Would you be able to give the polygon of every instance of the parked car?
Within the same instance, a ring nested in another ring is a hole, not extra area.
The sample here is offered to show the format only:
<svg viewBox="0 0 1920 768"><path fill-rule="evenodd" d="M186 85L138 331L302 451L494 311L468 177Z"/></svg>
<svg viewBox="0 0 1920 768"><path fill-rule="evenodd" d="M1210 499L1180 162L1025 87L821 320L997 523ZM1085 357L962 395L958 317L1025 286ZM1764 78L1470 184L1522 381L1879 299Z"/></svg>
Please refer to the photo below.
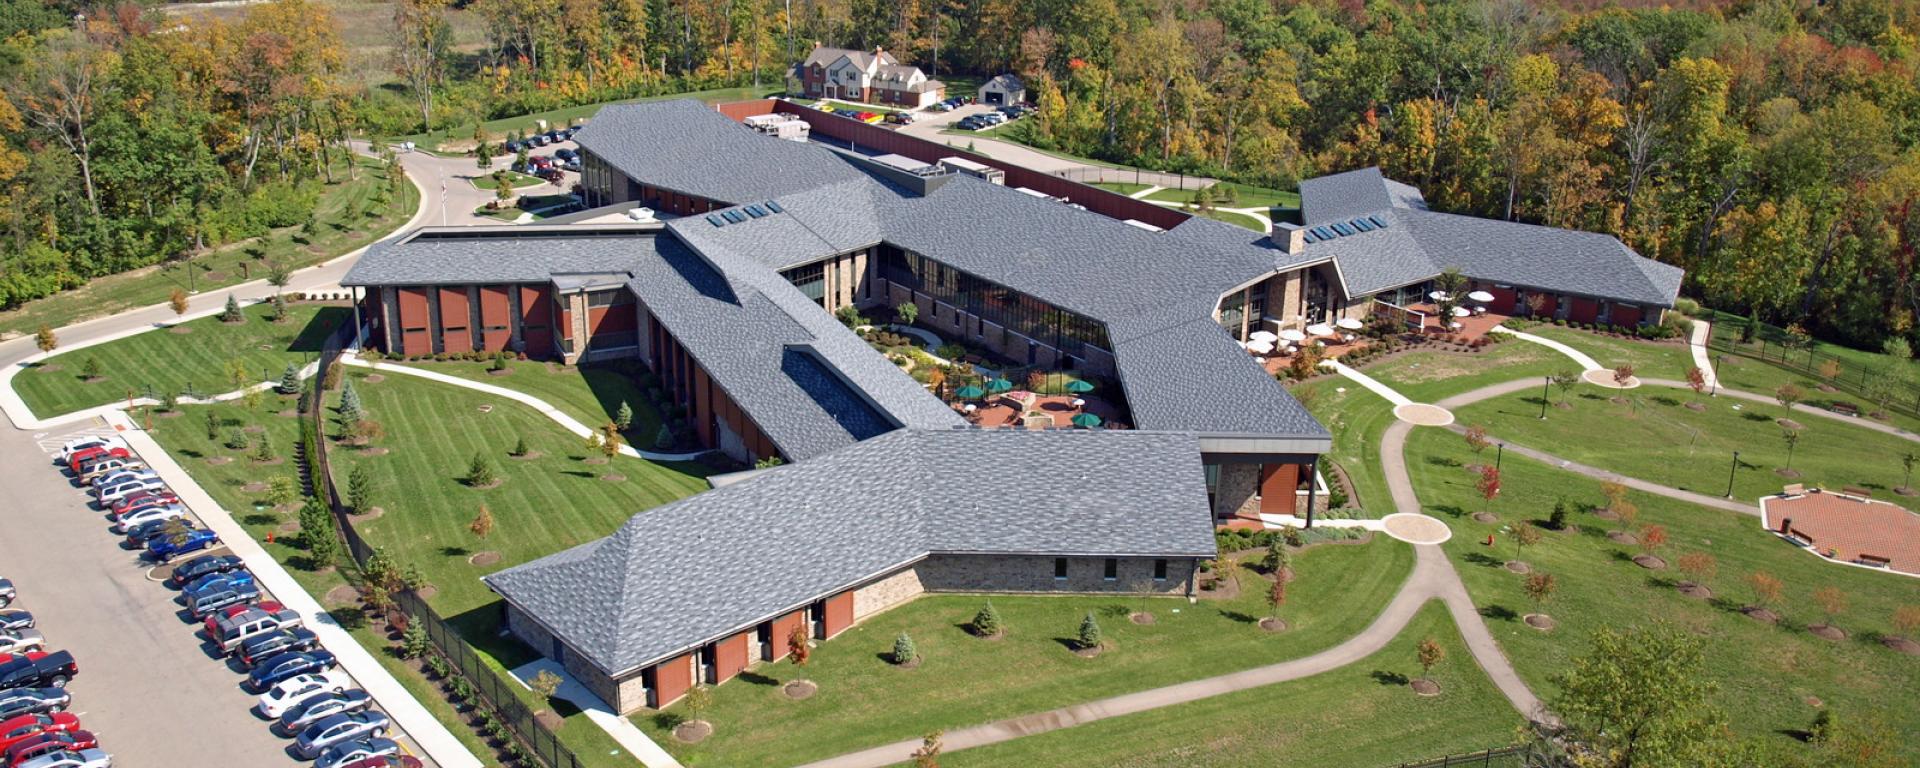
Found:
<svg viewBox="0 0 1920 768"><path fill-rule="evenodd" d="M85 463L78 478L82 483L90 486L98 479L118 471L144 469L145 465L137 459L130 457L106 457L99 460Z"/></svg>
<svg viewBox="0 0 1920 768"><path fill-rule="evenodd" d="M236 654L240 661L250 669L257 664L280 653L310 651L321 647L319 638L312 630L297 626L286 629L280 629L251 637L241 642Z"/></svg>
<svg viewBox="0 0 1920 768"><path fill-rule="evenodd" d="M251 604L259 599L261 593L257 586L249 584L224 588L202 594L196 599L190 598L186 604L191 617L202 618L213 612L235 606Z"/></svg>
<svg viewBox="0 0 1920 768"><path fill-rule="evenodd" d="M157 536L147 542L147 554L158 562L165 563L178 556L207 549L219 543L218 536L211 531L203 529L191 529L183 536L177 539L165 536Z"/></svg>
<svg viewBox="0 0 1920 768"><path fill-rule="evenodd" d="M0 720L8 719L24 714L50 713L64 711L71 702L70 694L61 688L46 687L42 688L29 687L0 691Z"/></svg>
<svg viewBox="0 0 1920 768"><path fill-rule="evenodd" d="M23 609L0 609L0 630L17 630L35 627L36 620L31 613Z"/></svg>
<svg viewBox="0 0 1920 768"><path fill-rule="evenodd" d="M18 742L5 750L3 759L5 765L12 766L18 765L45 754L62 751L75 751L98 748L97 738L92 732L83 730L71 731L46 731Z"/></svg>
<svg viewBox="0 0 1920 768"><path fill-rule="evenodd" d="M504 152L501 154L515 154L521 150L525 145L521 141L515 140L508 140L501 145Z"/></svg>
<svg viewBox="0 0 1920 768"><path fill-rule="evenodd" d="M77 751L65 751L50 753L27 761L11 768L112 768L111 755L103 750L96 748Z"/></svg>
<svg viewBox="0 0 1920 768"><path fill-rule="evenodd" d="M545 147L551 143L551 139L543 134L537 134L528 138L535 147Z"/></svg>
<svg viewBox="0 0 1920 768"><path fill-rule="evenodd" d="M279 716L278 725L282 733L295 734L302 732L309 726L334 715L358 712L369 708L373 702L372 697L364 690L352 689L341 693L314 697L298 705Z"/></svg>
<svg viewBox="0 0 1920 768"><path fill-rule="evenodd" d="M48 714L32 714L20 715L0 723L0 751L7 750L15 744L42 733L79 730L80 723L79 718L68 711Z"/></svg>
<svg viewBox="0 0 1920 768"><path fill-rule="evenodd" d="M4 578L0 578L0 608L4 608L9 605L17 598L17 589L11 580Z"/></svg>
<svg viewBox="0 0 1920 768"><path fill-rule="evenodd" d="M249 673L249 683L253 690L266 691L282 681L299 675L326 671L334 666L336 661L332 653L324 650L316 650L308 652L289 652L276 655L261 662Z"/></svg>
<svg viewBox="0 0 1920 768"><path fill-rule="evenodd" d="M144 507L137 507L124 514L114 514L112 528L116 533L124 534L132 527L146 522L186 516L187 510L184 506L176 503Z"/></svg>
<svg viewBox="0 0 1920 768"><path fill-rule="evenodd" d="M423 762L418 758L408 755L389 755L362 759L351 762L340 768L423 768Z"/></svg>
<svg viewBox="0 0 1920 768"><path fill-rule="evenodd" d="M398 754L401 746L391 738L373 737L342 743L338 743L322 752L314 764L315 768L339 768L351 763L369 758Z"/></svg>
<svg viewBox="0 0 1920 768"><path fill-rule="evenodd" d="M135 477L112 481L95 486L94 490L95 500L101 508L108 508L113 503L134 493L157 490L165 488L165 481L155 475L143 474Z"/></svg>
<svg viewBox="0 0 1920 768"><path fill-rule="evenodd" d="M330 673L310 673L296 676L280 682L258 697L257 708L261 715L276 720L297 705L316 697L344 692L346 688L344 680Z"/></svg>
<svg viewBox="0 0 1920 768"><path fill-rule="evenodd" d="M129 548L144 549L148 543L157 538L171 520L164 519L151 521L137 525L130 529L126 533L127 544ZM190 531L199 527L191 517L175 518Z"/></svg>
<svg viewBox="0 0 1920 768"><path fill-rule="evenodd" d="M571 160L576 159L579 155L575 150L567 148L561 148L555 150L553 154L554 157L561 160Z"/></svg>
<svg viewBox="0 0 1920 768"><path fill-rule="evenodd" d="M105 458L128 458L132 455L127 448L114 446L97 445L74 452L64 463L69 472L76 474L80 472L82 467L92 462Z"/></svg>
<svg viewBox="0 0 1920 768"><path fill-rule="evenodd" d="M296 739L292 749L304 759L315 759L323 752L334 745L374 736L385 736L390 722L386 714L376 711L365 711L359 713L336 715L322 720L302 731Z"/></svg>
<svg viewBox="0 0 1920 768"><path fill-rule="evenodd" d="M226 654L241 650L243 644L253 639L277 632L302 626L303 620L298 612L277 603L265 602L241 607L231 607L207 618L207 636Z"/></svg>
<svg viewBox="0 0 1920 768"><path fill-rule="evenodd" d="M145 508L181 503L178 497L168 490L162 489L145 490L130 494L110 504L111 515L122 515Z"/></svg>
<svg viewBox="0 0 1920 768"><path fill-rule="evenodd" d="M17 630L0 630L0 653L18 653L31 650L44 650L46 643L42 633L34 629L19 629Z"/></svg>
<svg viewBox="0 0 1920 768"><path fill-rule="evenodd" d="M157 478L157 474L152 472L143 466L129 466L115 469L90 476L84 485L90 495L97 495L97 488L130 480ZM121 459L111 459L112 462L125 461Z"/></svg>
<svg viewBox="0 0 1920 768"><path fill-rule="evenodd" d="M95 447L119 448L124 449L129 448L124 440L117 436L87 436L65 442L57 456L57 460L62 463L67 462L75 452Z"/></svg>
<svg viewBox="0 0 1920 768"><path fill-rule="evenodd" d="M233 555L204 555L192 559L175 567L169 579L174 586L182 586L209 574L224 573L245 568L244 561Z"/></svg>
<svg viewBox="0 0 1920 768"><path fill-rule="evenodd" d="M77 664L69 652L61 651L48 653L35 651L3 657L5 661L0 661L0 690L9 690L21 688L63 688L77 673Z"/></svg>
<svg viewBox="0 0 1920 768"><path fill-rule="evenodd" d="M249 590L258 591L256 580L250 571L244 569L223 573L210 574L195 581L181 591L189 605L203 601L212 596L227 591L242 591Z"/></svg>

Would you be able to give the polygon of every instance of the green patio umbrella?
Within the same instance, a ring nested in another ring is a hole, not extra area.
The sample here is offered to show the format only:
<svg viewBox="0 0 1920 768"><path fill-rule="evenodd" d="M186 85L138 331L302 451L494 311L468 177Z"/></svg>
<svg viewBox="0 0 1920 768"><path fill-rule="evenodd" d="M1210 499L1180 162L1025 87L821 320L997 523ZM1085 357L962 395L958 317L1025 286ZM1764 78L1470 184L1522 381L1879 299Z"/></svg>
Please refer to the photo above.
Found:
<svg viewBox="0 0 1920 768"><path fill-rule="evenodd" d="M971 400L978 399L984 396L985 392L981 387L969 385L960 388L954 393L958 398Z"/></svg>
<svg viewBox="0 0 1920 768"><path fill-rule="evenodd" d="M1089 413L1083 413L1073 416L1071 420L1075 426L1086 428L1092 428L1100 426L1102 422L1101 418L1096 415Z"/></svg>
<svg viewBox="0 0 1920 768"><path fill-rule="evenodd" d="M1094 391L1096 387L1092 383L1079 379L1075 379L1068 382L1065 386L1066 391L1076 394L1084 394Z"/></svg>
<svg viewBox="0 0 1920 768"><path fill-rule="evenodd" d="M986 388L988 392L997 394L1007 392L1013 389L1013 383L1007 379L1003 378L996 378L989 380L986 384Z"/></svg>

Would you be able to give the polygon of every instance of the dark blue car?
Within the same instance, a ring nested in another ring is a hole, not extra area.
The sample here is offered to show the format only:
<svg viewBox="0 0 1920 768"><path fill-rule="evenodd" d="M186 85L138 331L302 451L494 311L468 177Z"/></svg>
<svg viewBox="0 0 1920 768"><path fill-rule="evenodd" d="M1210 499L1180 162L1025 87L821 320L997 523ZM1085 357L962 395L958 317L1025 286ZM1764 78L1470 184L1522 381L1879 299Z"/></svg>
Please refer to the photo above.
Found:
<svg viewBox="0 0 1920 768"><path fill-rule="evenodd" d="M170 581L177 586L188 584L211 574L229 572L244 568L244 562L238 557L231 555L204 555L188 561L176 567L170 576Z"/></svg>
<svg viewBox="0 0 1920 768"><path fill-rule="evenodd" d="M183 589L183 593L191 603L218 592L230 590L242 590L253 588L255 584L254 575L243 569L222 573L213 573L200 577Z"/></svg>
<svg viewBox="0 0 1920 768"><path fill-rule="evenodd" d="M265 691L282 681L302 674L322 672L334 666L336 662L334 655L324 649L305 652L291 652L279 654L262 661L249 673L249 683L255 691Z"/></svg>
<svg viewBox="0 0 1920 768"><path fill-rule="evenodd" d="M157 536L147 543L147 552L152 558L162 562L167 562L177 556L210 548L219 542L218 536L209 530L197 529L188 532L178 541L165 536Z"/></svg>

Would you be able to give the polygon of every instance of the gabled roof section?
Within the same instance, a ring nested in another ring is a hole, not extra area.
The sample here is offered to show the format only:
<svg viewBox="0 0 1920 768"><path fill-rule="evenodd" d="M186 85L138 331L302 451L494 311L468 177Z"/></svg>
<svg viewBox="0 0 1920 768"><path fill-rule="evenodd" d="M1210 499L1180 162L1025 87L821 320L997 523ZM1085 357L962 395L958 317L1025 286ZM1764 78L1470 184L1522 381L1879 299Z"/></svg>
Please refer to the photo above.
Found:
<svg viewBox="0 0 1920 768"><path fill-rule="evenodd" d="M661 187L722 202L740 204L858 178L862 174L834 152L820 146L790 141L771 140L694 99L603 106L593 121L576 133L576 142L627 175Z"/></svg>
<svg viewBox="0 0 1920 768"><path fill-rule="evenodd" d="M485 283L546 283L556 274L590 274L627 273L635 263L651 258L660 224L622 225L538 229L519 227L433 227L420 229L402 239L374 244L340 281L343 286L418 285Z"/></svg>
<svg viewBox="0 0 1920 768"><path fill-rule="evenodd" d="M1345 219L1390 208L1425 210L1427 205L1421 192L1412 186L1385 178L1377 167L1368 167L1304 180L1299 183L1302 220L1310 224L1331 220Z"/></svg>
<svg viewBox="0 0 1920 768"><path fill-rule="evenodd" d="M607 673L616 674L662 659L935 553L1104 556L1211 557L1216 551L1198 441L1190 436L1142 432L958 430L901 430L637 514L612 536L484 577L485 582ZM1007 487L1022 488L1018 504L1005 501Z"/></svg>

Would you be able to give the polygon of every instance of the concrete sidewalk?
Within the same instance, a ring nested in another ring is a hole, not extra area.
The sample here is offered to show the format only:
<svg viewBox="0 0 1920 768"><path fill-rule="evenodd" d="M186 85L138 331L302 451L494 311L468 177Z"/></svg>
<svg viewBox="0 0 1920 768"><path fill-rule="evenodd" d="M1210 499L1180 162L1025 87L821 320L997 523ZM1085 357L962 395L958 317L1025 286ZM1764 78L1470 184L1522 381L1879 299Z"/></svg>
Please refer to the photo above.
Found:
<svg viewBox="0 0 1920 768"><path fill-rule="evenodd" d="M139 429L125 413L116 411L106 416L109 423L186 504L254 574L258 582L286 606L298 611L347 673L373 697L400 728L441 768L480 768L483 764L363 647L322 608L275 559L270 556L154 439Z"/></svg>
<svg viewBox="0 0 1920 768"><path fill-rule="evenodd" d="M1718 384L1716 367L1710 361L1708 351L1708 343L1711 337L1711 324L1705 320L1693 319L1689 334L1689 348L1694 364L1703 372L1704 386L1710 389L1717 389Z"/></svg>
<svg viewBox="0 0 1920 768"><path fill-rule="evenodd" d="M613 712L610 707L575 678L560 664L543 657L509 671L514 679L530 690L528 682L543 672L552 672L563 680L554 697L571 702L580 708L585 715L647 768L683 768L680 763L651 739L630 720Z"/></svg>

